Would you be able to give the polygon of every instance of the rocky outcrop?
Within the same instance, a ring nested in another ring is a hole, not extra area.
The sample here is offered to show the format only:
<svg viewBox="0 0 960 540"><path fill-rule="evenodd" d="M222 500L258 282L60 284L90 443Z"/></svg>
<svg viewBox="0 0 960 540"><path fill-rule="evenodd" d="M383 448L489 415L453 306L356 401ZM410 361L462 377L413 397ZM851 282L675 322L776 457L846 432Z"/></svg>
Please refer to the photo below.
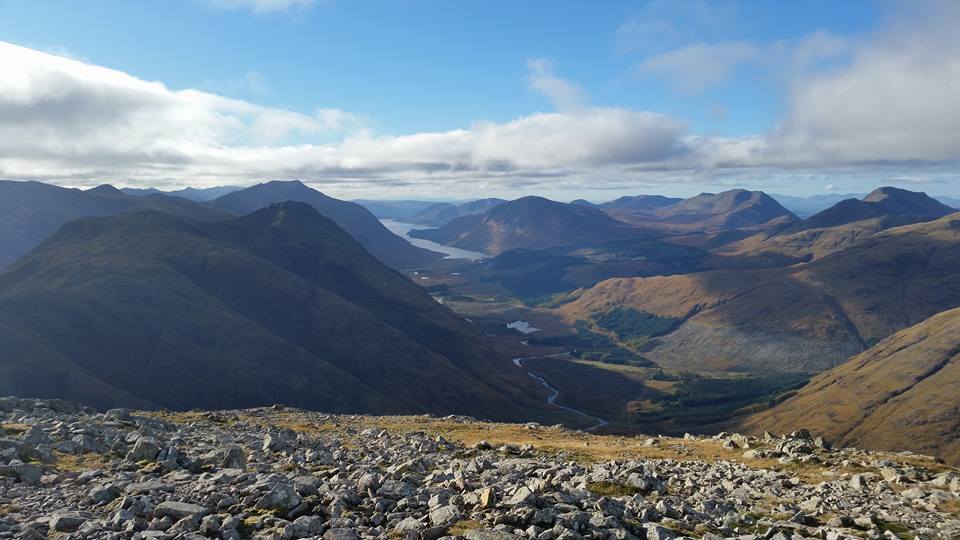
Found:
<svg viewBox="0 0 960 540"><path fill-rule="evenodd" d="M40 400L0 400L0 420L10 442L0 454L0 467L24 466L24 453L49 457L33 465L41 476L0 475L0 538L120 538L159 539L244 538L352 540L363 538L502 540L521 538L542 540L723 538L788 539L909 538L955 538L960 532L960 520L949 512L958 502L960 473L919 456L894 456L849 449L834 451L802 430L785 437L721 434L714 437L651 438L641 444L651 455L631 454L625 438L592 436L558 427L480 423L469 418L381 417L343 416L275 408L215 412L102 414ZM456 434L519 433L535 444L465 443L454 441ZM568 449L622 449L617 460L577 458L581 454L535 446L549 439ZM88 437L88 452L70 444L70 451L57 450L80 435Z"/></svg>

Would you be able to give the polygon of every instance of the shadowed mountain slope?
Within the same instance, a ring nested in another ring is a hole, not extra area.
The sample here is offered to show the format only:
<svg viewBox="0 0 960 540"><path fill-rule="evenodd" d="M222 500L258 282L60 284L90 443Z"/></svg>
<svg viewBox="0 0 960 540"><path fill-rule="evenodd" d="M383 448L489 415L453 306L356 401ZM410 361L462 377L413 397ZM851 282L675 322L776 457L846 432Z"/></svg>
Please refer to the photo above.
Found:
<svg viewBox="0 0 960 540"><path fill-rule="evenodd" d="M197 224L154 212L73 221L0 277L0 392L66 397L102 407L145 403L176 409L264 405L277 402L313 409L345 411L464 413L513 419L529 413L523 397L528 380L499 359L482 335L400 274L382 265L335 224L305 204L284 202L228 222Z"/></svg>
<svg viewBox="0 0 960 540"><path fill-rule="evenodd" d="M752 431L788 432L804 427L842 445L882 450L909 450L936 455L955 465L960 463L960 309L952 309L899 332L837 367L814 378L794 396L771 409L743 420L742 428Z"/></svg>
<svg viewBox="0 0 960 540"><path fill-rule="evenodd" d="M384 227L370 211L358 204L337 199L328 196L297 181L273 181L257 185L222 196L211 202L211 206L239 215L246 214L275 203L290 201L302 202L310 205L323 215L333 220L371 253L382 261L393 267L402 268L414 267L441 259L441 254L413 246Z"/></svg>

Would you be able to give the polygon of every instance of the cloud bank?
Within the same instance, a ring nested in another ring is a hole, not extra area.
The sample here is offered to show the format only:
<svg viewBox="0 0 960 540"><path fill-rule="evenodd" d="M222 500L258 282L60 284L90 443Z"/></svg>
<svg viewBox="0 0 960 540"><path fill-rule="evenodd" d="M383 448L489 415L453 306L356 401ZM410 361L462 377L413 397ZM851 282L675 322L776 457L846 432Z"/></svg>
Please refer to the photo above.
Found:
<svg viewBox="0 0 960 540"><path fill-rule="evenodd" d="M960 5L949 1L924 3L921 11L896 15L881 31L855 44L831 42L828 36L812 36L789 49L798 64L844 49L850 60L826 69L793 69L783 119L768 132L746 137L720 137L692 132L682 121L657 112L591 105L583 89L557 75L549 59L531 59L528 64L527 87L550 98L556 112L537 112L502 123L479 121L456 131L377 135L360 116L332 107L304 113L263 106L195 89L177 90L118 71L0 41L0 62L5 72L0 81L0 178L47 180L76 185L103 183L162 186L244 184L271 178L300 178L339 193L386 195L405 190L428 196L449 194L452 185L466 195L470 190L502 192L641 188L674 182L717 184L788 181L821 175L903 175L907 169L914 178L939 178L955 173L960 150L960 48ZM648 59L647 69L683 78L683 67L711 61L717 68L685 82L691 89L711 84L738 62L753 61L763 53L753 45L741 44L731 48L684 46ZM229 2L260 10L303 2L263 1Z"/></svg>

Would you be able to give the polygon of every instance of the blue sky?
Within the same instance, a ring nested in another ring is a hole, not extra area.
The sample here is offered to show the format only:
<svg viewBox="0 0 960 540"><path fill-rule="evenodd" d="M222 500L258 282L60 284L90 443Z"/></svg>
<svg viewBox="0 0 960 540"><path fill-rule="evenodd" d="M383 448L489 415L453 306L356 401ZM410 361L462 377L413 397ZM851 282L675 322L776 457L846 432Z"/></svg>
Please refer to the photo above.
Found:
<svg viewBox="0 0 960 540"><path fill-rule="evenodd" d="M354 196L438 196L453 188L472 194L520 195L529 192L594 198L646 191L685 195L737 185L797 194L820 193L827 187L860 192L885 182L907 184L958 196L956 154L916 142L917 150L885 150L890 138L877 136L873 149L850 139L854 128L875 133L878 126L849 126L872 113L849 114L848 124L828 126L834 102L849 99L860 108L854 88L870 89L870 76L889 68L889 78L918 77L918 73L897 73L897 38L921 34L948 64L957 41L934 27L958 15L950 2L929 2L929 16L902 22L903 3L866 1L742 2L685 1L655 2L243 0L90 1L0 0L0 41L35 53L8 51L28 74L31 105L44 106L39 72L48 61L83 83L81 104L101 95L99 75L80 75L82 67L56 63L64 57L130 77L121 87L133 89L112 99L140 103L141 83L161 83L172 105L149 114L163 115L147 142L163 141L145 160L140 151L124 154L113 171L106 156L79 160L77 148L26 148L43 158L0 166L6 177L49 176L62 183L88 184L104 178L133 185L202 185L252 182L260 176L300 176L333 193ZM102 132L81 131L86 139L120 137L131 120L110 118ZM200 114L203 132L179 129L174 120ZM956 118L958 103L945 96L946 117ZM902 105L893 88L885 98L891 108ZM583 150L572 142L578 132L589 142ZM224 102L193 96L192 91L232 100ZM53 129L30 121L39 134ZM918 117L917 110L904 110L903 117Z"/></svg>

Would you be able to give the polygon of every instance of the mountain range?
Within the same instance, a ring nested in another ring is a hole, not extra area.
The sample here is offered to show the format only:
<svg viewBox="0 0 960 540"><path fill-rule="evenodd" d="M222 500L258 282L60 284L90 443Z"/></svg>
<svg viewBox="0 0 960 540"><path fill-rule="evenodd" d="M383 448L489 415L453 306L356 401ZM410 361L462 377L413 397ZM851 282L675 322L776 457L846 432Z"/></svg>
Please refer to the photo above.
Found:
<svg viewBox="0 0 960 540"><path fill-rule="evenodd" d="M761 233L725 247L720 252L739 253L775 252L795 257L818 258L850 246L886 229L909 224L934 220L955 212L952 208L925 194L892 187L881 187L861 199L845 199L828 208L773 234Z"/></svg>
<svg viewBox="0 0 960 540"><path fill-rule="evenodd" d="M529 414L528 379L499 359L482 333L438 303L408 279L378 261L333 222L305 203L274 204L239 218L213 223L187 221L161 212L142 212L72 221L0 276L0 393L61 397L101 407L126 406L209 409L270 404L279 400L301 407L335 411L422 412L441 411L515 419Z"/></svg>
<svg viewBox="0 0 960 540"><path fill-rule="evenodd" d="M960 212L934 221L890 229L848 248L806 264L759 270L722 270L661 277L612 279L571 294L571 301L561 309L570 320L588 320L617 309L628 309L676 320L676 325L665 335L653 336L638 334L636 338L645 338L643 355L663 366L699 370L757 370L818 371L829 369L901 329L917 323L941 311L960 306Z"/></svg>
<svg viewBox="0 0 960 540"><path fill-rule="evenodd" d="M68 221L82 217L107 216L126 212L154 210L189 219L207 221L216 221L230 218L231 214L221 210L196 204L185 199L157 194L145 196L129 196L108 185L87 190L71 189L38 182L0 181L0 270L13 263L55 232Z"/></svg>
<svg viewBox="0 0 960 540"><path fill-rule="evenodd" d="M206 202L240 189L242 187L232 186L214 186L216 187L198 188L189 187L181 189L164 191L154 188L121 188L120 191L129 195L151 195L156 194L174 196L188 199L197 202Z"/></svg>
<svg viewBox="0 0 960 540"><path fill-rule="evenodd" d="M443 203L434 204L418 212L407 217L406 221L412 223L434 227L440 227L459 217L483 213L507 201L496 198L486 198L459 204Z"/></svg>
<svg viewBox="0 0 960 540"><path fill-rule="evenodd" d="M418 230L411 231L411 236L465 249L495 254L518 248L545 248L554 246L647 237L651 236L649 232L630 226L611 217L595 207L562 203L535 196L530 196L499 204L483 213L459 217L436 229Z"/></svg>
<svg viewBox="0 0 960 540"><path fill-rule="evenodd" d="M680 200L649 196L630 200L621 205L616 205L609 209L623 220L631 223L677 231L700 231L713 232L737 229L765 229L774 228L798 221L796 216L771 197L762 192L736 189L717 194L705 193L686 199Z"/></svg>

